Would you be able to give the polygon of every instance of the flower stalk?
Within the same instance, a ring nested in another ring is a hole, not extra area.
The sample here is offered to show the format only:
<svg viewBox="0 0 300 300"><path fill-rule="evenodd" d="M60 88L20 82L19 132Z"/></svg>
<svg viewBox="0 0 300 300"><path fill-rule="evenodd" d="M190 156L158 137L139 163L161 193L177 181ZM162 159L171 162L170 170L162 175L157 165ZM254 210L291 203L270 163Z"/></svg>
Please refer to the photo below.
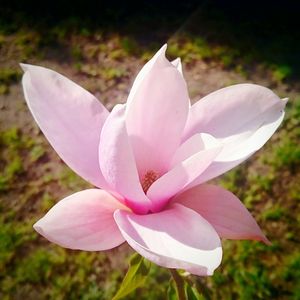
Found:
<svg viewBox="0 0 300 300"><path fill-rule="evenodd" d="M170 269L170 272L172 276L175 283L177 296L179 300L188 300L186 296L184 287L185 283L183 278L179 275L176 269Z"/></svg>

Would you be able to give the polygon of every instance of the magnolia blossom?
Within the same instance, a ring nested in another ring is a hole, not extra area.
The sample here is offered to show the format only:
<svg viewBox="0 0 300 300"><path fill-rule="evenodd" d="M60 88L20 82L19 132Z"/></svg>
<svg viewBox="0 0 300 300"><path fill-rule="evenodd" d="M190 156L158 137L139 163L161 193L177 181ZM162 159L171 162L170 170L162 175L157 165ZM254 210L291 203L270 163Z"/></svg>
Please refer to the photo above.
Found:
<svg viewBox="0 0 300 300"><path fill-rule="evenodd" d="M22 80L25 97L30 110L42 131L58 154L75 172L96 187L80 191L61 200L41 219L34 226L35 230L50 241L67 248L94 251L106 250L116 247L126 241L136 251L151 261L163 267L184 269L195 275L211 275L221 262L222 254L221 239L249 239L268 242L256 222L239 199L230 192L220 187L204 183L231 169L249 157L264 145L283 120L286 101L279 98L267 88L253 84L238 84L224 88L210 94L191 106L179 58L171 63L165 58L165 44L142 69L135 79L126 104L116 105L110 113L93 95L58 73L42 67L22 64L25 73Z"/></svg>

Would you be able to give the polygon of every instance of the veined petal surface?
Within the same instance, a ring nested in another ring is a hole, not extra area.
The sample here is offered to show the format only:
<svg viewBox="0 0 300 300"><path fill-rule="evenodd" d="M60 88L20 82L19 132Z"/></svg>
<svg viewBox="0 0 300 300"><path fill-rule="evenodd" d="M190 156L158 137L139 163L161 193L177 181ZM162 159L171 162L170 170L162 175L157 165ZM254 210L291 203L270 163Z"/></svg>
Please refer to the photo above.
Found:
<svg viewBox="0 0 300 300"><path fill-rule="evenodd" d="M106 108L91 94L70 80L56 72L49 69L37 66L21 64L25 72L22 80L23 88L27 104L37 123L52 146L63 160L79 175L96 186L106 188L106 183L101 173L98 162L98 148L101 130L104 123L108 115Z"/></svg>
<svg viewBox="0 0 300 300"><path fill-rule="evenodd" d="M67 197L60 201L53 207L49 211L44 217L34 224L35 230L50 241L66 248L93 251L107 250L115 247L125 242L113 218L113 213L118 209L128 209L107 192L99 189L90 189L81 191Z"/></svg>
<svg viewBox="0 0 300 300"><path fill-rule="evenodd" d="M158 211L163 208L164 205L167 204L172 197L186 188L191 183L202 173L206 170L220 152L222 148L218 142L209 135L199 136L198 139L191 138L192 141L182 145L175 154L175 159L183 158L183 160L174 165L170 170L152 184L147 192L147 196L153 201L153 211ZM199 139L200 138L204 149L205 145L207 148L195 153L194 154L195 146L201 146ZM203 137L208 137L208 144L204 145ZM186 155L191 153L191 156Z"/></svg>
<svg viewBox="0 0 300 300"><path fill-rule="evenodd" d="M151 209L152 203L145 194L140 183L139 176L137 171L136 164L131 145L127 133L125 119L125 105L117 105L113 109L103 127L99 147L99 161L101 170L111 189L125 198L125 202L136 212L141 213L146 213Z"/></svg>
<svg viewBox="0 0 300 300"><path fill-rule="evenodd" d="M230 192L220 187L207 184L203 184L186 191L173 199L174 203L179 203L196 211L210 223L216 230L220 237L228 239L249 239L262 241L269 244L269 242L250 213L238 198Z"/></svg>
<svg viewBox="0 0 300 300"><path fill-rule="evenodd" d="M284 110L287 100L282 100L267 88L252 84L240 84L228 87L210 94L199 101L192 106L185 129L183 140L186 140L198 132L200 133L205 132L211 134L221 142L223 146L222 150L215 160L206 171L197 178L188 188L202 183L220 175L234 167L246 159L263 146L273 134L281 123L284 116Z"/></svg>
<svg viewBox="0 0 300 300"><path fill-rule="evenodd" d="M201 276L212 275L214 270L217 268L221 261L222 253L221 243L218 235L212 226L202 217L194 211L179 204L175 204L170 208L158 213L145 215L137 215L119 210L115 212L114 217L124 237L132 248L151 261L161 266L169 268L184 269L193 274Z"/></svg>
<svg viewBox="0 0 300 300"><path fill-rule="evenodd" d="M133 89L134 91L130 93L126 110L126 123L140 177L143 177L147 172L152 171L160 175L166 172L169 166L170 160L180 144L183 129L187 118L189 106L189 99L186 84L182 75L175 66L166 59L165 54L166 47L163 47L146 65L141 71L142 75L138 75L138 84L134 84Z"/></svg>

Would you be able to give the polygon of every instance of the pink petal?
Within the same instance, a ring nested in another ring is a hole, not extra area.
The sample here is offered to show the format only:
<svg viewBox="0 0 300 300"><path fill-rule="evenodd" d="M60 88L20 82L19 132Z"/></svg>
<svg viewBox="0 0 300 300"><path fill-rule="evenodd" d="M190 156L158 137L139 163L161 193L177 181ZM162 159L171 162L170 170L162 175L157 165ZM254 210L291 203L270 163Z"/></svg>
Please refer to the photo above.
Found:
<svg viewBox="0 0 300 300"><path fill-rule="evenodd" d="M221 152L207 169L196 179L189 185L188 184L187 189L200 184L218 176L226 172L239 164L251 156L255 152L261 148L274 133L281 123L284 117L284 112L278 112L282 115L274 121L263 125L259 128L253 133L245 133L248 137L238 143L234 146L235 141L224 145L225 150Z"/></svg>
<svg viewBox="0 0 300 300"><path fill-rule="evenodd" d="M102 126L108 115L108 111L94 96L65 77L51 70L41 67L21 64L25 72L22 80L25 97L30 110L39 126L49 141L52 146L63 160L78 174L95 185L101 187L105 187L106 183L101 173L98 163L98 147Z"/></svg>
<svg viewBox="0 0 300 300"><path fill-rule="evenodd" d="M284 108L286 101L279 98L269 89L253 84L239 84L219 90L207 96L192 106L185 130L184 140L198 132L206 132L211 134L223 144L223 149L210 167L196 180L189 187L194 186L220 175L234 167L246 159L263 146L272 135L281 123L284 116Z"/></svg>
<svg viewBox="0 0 300 300"><path fill-rule="evenodd" d="M66 248L90 251L97 251L110 249L122 244L124 240L114 220L113 215L114 211L118 209L127 209L111 195L105 191L98 189L90 189L78 192L58 202L44 217L34 224L34 229L50 241Z"/></svg>
<svg viewBox="0 0 300 300"><path fill-rule="evenodd" d="M147 195L152 201L154 205L153 211L157 211L161 210L164 205L168 202L170 198L176 194L181 191L198 177L212 162L222 149L219 143L211 143L211 148L205 149L194 154L192 152L190 157L185 158L187 152L183 151L181 153L180 149L185 150L186 146L195 146L196 143L192 145L188 141L188 145L182 145L182 148L179 148L177 154L182 154L183 161L179 161L170 171L166 173L151 185L147 193Z"/></svg>
<svg viewBox="0 0 300 300"><path fill-rule="evenodd" d="M215 229L220 236L220 237L228 239L249 239L262 241L269 244L269 242L254 219L249 212L237 197L230 192L220 187L212 185L204 184L188 190L174 198L174 202L179 203L194 210L206 219Z"/></svg>
<svg viewBox="0 0 300 300"><path fill-rule="evenodd" d="M140 71L137 75L135 79L132 87L129 94L127 101L127 106L131 105L131 101L132 101L137 91L145 78L151 70L157 59L166 52L167 46L167 44L164 44L157 52L150 61L147 62Z"/></svg>
<svg viewBox="0 0 300 300"><path fill-rule="evenodd" d="M191 109L185 130L185 139L199 132L206 132L211 134L217 138L227 138L233 135L239 134L246 131L245 129L252 129L258 127L255 123L256 118L261 119L261 115L268 111L275 105L283 109L285 103L269 89L255 84L238 84L221 89L210 94L194 104ZM259 119L259 124L262 122Z"/></svg>
<svg viewBox="0 0 300 300"><path fill-rule="evenodd" d="M134 84L134 97L131 92L127 103L126 120L128 134L130 138L140 177L143 177L149 170L162 175L167 170L170 160L180 143L182 133L187 117L189 106L189 99L186 84L181 74L165 57L165 51L166 47L163 47L146 66L147 71L142 70L143 76L137 76L142 78L139 82L138 87Z"/></svg>
<svg viewBox="0 0 300 300"><path fill-rule="evenodd" d="M183 69L181 59L180 57L176 58L175 60L171 61L172 65L175 66L182 76L185 82L185 79L183 73ZM191 103L189 98L189 107L191 107Z"/></svg>
<svg viewBox="0 0 300 300"><path fill-rule="evenodd" d="M99 148L99 157L100 167L103 174L111 189L115 191L125 198L126 203L136 212L141 213L146 213L150 210L152 203L146 196L141 186L131 146L127 134L125 120L125 105L116 105L103 126Z"/></svg>
<svg viewBox="0 0 300 300"><path fill-rule="evenodd" d="M177 69L182 75L183 73L181 60L179 57L177 58L171 62Z"/></svg>
<svg viewBox="0 0 300 300"><path fill-rule="evenodd" d="M137 215L119 210L115 212L114 216L121 232L131 247L135 249L140 254L151 261L163 267L171 268L184 269L193 274L198 275L212 275L215 269L219 266L222 256L222 250L220 240L217 234L211 225L197 213L181 205L176 204L170 208L159 213L144 215Z"/></svg>
<svg viewBox="0 0 300 300"><path fill-rule="evenodd" d="M204 133L200 133L194 135L187 140L182 144L180 146L175 152L171 162L171 166L173 167L177 164L187 159L198 152L220 146L220 143L212 136L208 134Z"/></svg>

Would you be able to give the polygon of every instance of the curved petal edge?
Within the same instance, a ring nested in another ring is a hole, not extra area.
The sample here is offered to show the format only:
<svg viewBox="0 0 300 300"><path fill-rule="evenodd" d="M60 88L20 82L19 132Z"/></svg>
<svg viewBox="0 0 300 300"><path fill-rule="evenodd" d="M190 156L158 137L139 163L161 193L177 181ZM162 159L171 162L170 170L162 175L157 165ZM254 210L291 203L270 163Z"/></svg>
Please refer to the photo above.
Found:
<svg viewBox="0 0 300 300"><path fill-rule="evenodd" d="M98 163L98 146L102 127L108 115L108 111L93 95L62 75L52 70L37 66L22 64L22 67L25 72L22 79L23 89L26 101L31 112L35 120L46 137L52 146L63 160L79 175L96 186L106 188L106 183L101 173Z"/></svg>
<svg viewBox="0 0 300 300"><path fill-rule="evenodd" d="M71 195L65 198L52 207L46 215L34 224L34 229L48 240L61 246L66 248L90 251L108 250L117 246L124 242L124 240L113 218L113 213L118 209L129 210L123 205L107 192L97 189L88 189Z"/></svg>
<svg viewBox="0 0 300 300"><path fill-rule="evenodd" d="M210 224L202 217L194 211L179 204L175 204L170 208L159 213L144 215L137 215L119 210L115 212L114 217L122 234L131 247L143 256L162 267L184 269L193 274L201 276L212 275L214 271L220 264L222 257L222 252L221 243L218 235Z"/></svg>
<svg viewBox="0 0 300 300"><path fill-rule="evenodd" d="M207 220L215 229L220 236L221 237L227 239L246 239L262 241L267 244L271 244L259 227L256 221L238 198L230 192L220 187L207 184L202 184L184 192L173 199L174 203L179 203L197 212Z"/></svg>

